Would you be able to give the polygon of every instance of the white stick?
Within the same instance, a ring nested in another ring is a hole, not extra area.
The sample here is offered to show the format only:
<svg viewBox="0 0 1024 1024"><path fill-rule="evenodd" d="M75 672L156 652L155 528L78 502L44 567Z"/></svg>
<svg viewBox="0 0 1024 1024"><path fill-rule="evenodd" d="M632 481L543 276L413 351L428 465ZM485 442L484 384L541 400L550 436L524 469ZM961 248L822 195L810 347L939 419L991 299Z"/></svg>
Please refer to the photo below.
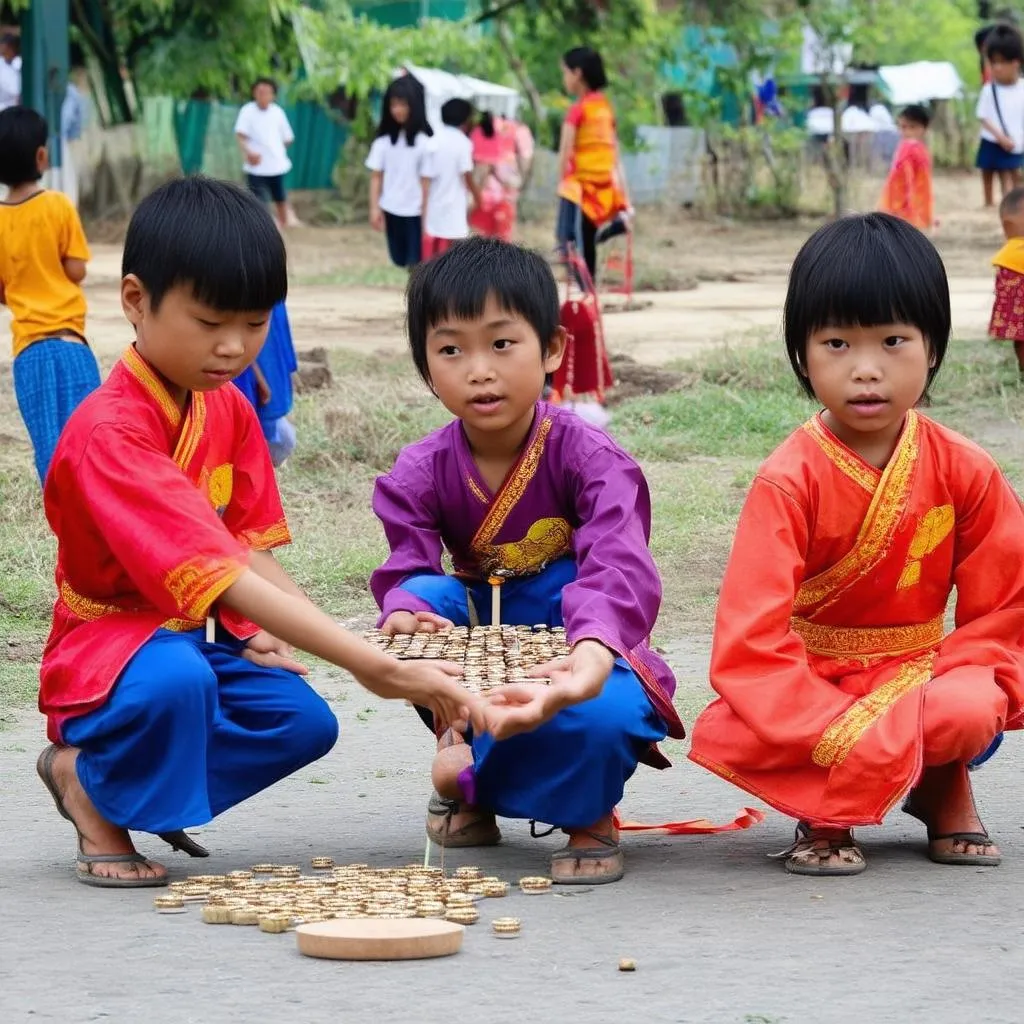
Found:
<svg viewBox="0 0 1024 1024"><path fill-rule="evenodd" d="M492 593L491 616L493 627L501 624L501 583L496 583L492 585Z"/></svg>
<svg viewBox="0 0 1024 1024"><path fill-rule="evenodd" d="M424 869L430 867L430 858L432 841L428 835L426 842L423 865Z"/></svg>
<svg viewBox="0 0 1024 1024"><path fill-rule="evenodd" d="M214 643L216 638L216 619L212 616L208 616L206 620L206 633L205 638L207 643Z"/></svg>

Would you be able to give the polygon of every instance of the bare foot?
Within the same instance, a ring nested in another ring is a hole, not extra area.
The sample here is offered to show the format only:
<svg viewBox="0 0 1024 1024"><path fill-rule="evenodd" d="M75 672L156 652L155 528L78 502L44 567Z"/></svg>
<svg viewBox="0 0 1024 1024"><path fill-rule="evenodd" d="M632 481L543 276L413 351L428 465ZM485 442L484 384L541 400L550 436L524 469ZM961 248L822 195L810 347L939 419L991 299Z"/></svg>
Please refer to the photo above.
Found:
<svg viewBox="0 0 1024 1024"><path fill-rule="evenodd" d="M950 764L926 769L907 802L907 812L923 821L928 830L930 855L996 858L1002 856L998 847L994 842L972 842L957 838L932 839L931 836L948 836L959 833L984 835L986 831L975 806L971 781L966 764L955 762Z"/></svg>
<svg viewBox="0 0 1024 1024"><path fill-rule="evenodd" d="M579 879L586 879L598 884L604 879L613 880L621 877L624 867L624 856L618 846L619 834L614 825L613 817L610 813L585 829L565 829L569 838L565 848L552 857L551 870L552 878L557 882ZM582 851L595 851L585 855ZM573 855L577 850L583 855Z"/></svg>
<svg viewBox="0 0 1024 1024"><path fill-rule="evenodd" d="M462 796L458 783L458 775L473 763L473 752L460 735L448 729L441 737L432 767L432 781L437 794L444 799L457 802L458 809L454 812L435 813L429 810L427 820L427 831L434 840L446 846L467 847L481 845L493 845L501 840L494 813L460 802Z"/></svg>
<svg viewBox="0 0 1024 1024"><path fill-rule="evenodd" d="M55 757L52 768L53 778L66 810L79 832L81 852L88 855L115 854L137 854L128 831L111 824L99 814L80 784L75 767L79 750L69 747L61 750ZM79 866L80 873L119 879L141 879L164 878L168 874L165 867L155 862L118 862L114 861Z"/></svg>

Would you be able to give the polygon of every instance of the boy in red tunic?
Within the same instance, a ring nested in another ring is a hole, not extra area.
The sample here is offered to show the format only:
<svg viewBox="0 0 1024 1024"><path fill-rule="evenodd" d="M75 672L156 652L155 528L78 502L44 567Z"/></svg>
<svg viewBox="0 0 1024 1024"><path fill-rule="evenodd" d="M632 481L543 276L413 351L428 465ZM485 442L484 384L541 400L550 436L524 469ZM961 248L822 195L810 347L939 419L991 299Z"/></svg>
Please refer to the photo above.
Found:
<svg viewBox="0 0 1024 1024"><path fill-rule="evenodd" d="M991 261L996 268L995 295L989 331L991 338L1012 342L1022 377L1024 374L1024 186L1010 191L1001 203L1000 212L1006 243Z"/></svg>
<svg viewBox="0 0 1024 1024"><path fill-rule="evenodd" d="M442 717L484 723L479 701L456 684L454 666L397 662L360 641L311 604L269 552L290 540L266 443L253 408L230 382L254 361L266 337L271 310L287 296L285 246L268 212L257 199L232 185L194 177L164 185L138 206L128 230L123 259L122 306L137 335L106 382L73 413L57 447L44 492L46 515L58 541L54 622L42 663L40 701L53 745L41 754L37 768L62 814L74 823L79 837L78 880L104 887L161 886L167 870L136 852L128 830L153 832L194 856L207 855L182 830L205 822L327 753L337 738L337 722L324 700L300 678L306 670L292 659L292 644L347 669L373 693L433 707Z"/></svg>
<svg viewBox="0 0 1024 1024"><path fill-rule="evenodd" d="M879 209L904 219L923 231L929 231L935 226L932 175L932 163L926 140L931 115L924 107L914 104L905 108L899 116L898 123L902 139L896 151L882 194Z"/></svg>

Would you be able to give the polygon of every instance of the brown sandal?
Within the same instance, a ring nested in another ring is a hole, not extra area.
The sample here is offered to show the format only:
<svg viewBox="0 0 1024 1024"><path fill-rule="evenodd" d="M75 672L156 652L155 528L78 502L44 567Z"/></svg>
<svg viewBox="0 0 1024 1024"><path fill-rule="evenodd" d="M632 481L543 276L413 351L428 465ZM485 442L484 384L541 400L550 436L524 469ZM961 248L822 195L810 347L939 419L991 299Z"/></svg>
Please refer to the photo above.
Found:
<svg viewBox="0 0 1024 1024"><path fill-rule="evenodd" d="M428 805L426 832L431 841L440 846L447 848L465 848L498 845L501 840L501 833L492 814L483 811L477 816L458 829L452 830L451 823L454 817L462 808L458 801L446 799L434 792Z"/></svg>
<svg viewBox="0 0 1024 1024"><path fill-rule="evenodd" d="M809 876L851 876L860 874L867 869L867 862L860 847L850 838L835 838L820 833L827 830L813 830L804 822L798 822L794 842L789 848L771 856L775 859L785 858L784 867L788 873ZM839 864L832 863L835 855L839 855Z"/></svg>

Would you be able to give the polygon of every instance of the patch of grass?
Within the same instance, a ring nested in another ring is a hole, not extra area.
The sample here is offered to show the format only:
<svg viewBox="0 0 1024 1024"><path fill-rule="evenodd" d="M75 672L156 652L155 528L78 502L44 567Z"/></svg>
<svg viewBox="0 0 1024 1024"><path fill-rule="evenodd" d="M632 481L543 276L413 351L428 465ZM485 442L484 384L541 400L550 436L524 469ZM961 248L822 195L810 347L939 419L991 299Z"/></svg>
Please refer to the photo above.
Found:
<svg viewBox="0 0 1024 1024"><path fill-rule="evenodd" d="M408 279L408 273L389 264L382 263L378 265L349 267L318 274L297 275L293 282L300 285L327 285L340 287L397 288L404 287Z"/></svg>
<svg viewBox="0 0 1024 1024"><path fill-rule="evenodd" d="M0 732L14 723L14 711L33 705L37 699L39 686L38 665L33 663L10 662L1 664L0 671L2 678L0 685Z"/></svg>

